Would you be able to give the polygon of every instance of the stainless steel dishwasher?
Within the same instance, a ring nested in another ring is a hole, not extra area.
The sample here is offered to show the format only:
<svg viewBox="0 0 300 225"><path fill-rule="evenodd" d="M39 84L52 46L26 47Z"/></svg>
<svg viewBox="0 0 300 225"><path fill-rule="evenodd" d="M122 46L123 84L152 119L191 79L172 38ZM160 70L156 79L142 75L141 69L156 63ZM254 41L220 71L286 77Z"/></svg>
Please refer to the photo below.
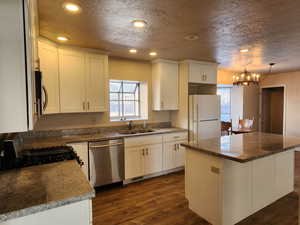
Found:
<svg viewBox="0 0 300 225"><path fill-rule="evenodd" d="M93 142L89 142L89 176L91 184L95 187L122 181L124 180L124 144L123 139L116 139L114 140L109 140Z"/></svg>

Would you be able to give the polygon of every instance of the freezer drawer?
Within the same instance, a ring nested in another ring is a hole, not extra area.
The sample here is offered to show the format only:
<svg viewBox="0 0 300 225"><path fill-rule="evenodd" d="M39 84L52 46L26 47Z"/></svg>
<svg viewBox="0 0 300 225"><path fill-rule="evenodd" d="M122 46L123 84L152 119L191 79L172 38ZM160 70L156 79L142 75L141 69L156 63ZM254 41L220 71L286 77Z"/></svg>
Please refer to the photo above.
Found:
<svg viewBox="0 0 300 225"><path fill-rule="evenodd" d="M124 145L122 139L115 140L111 140L98 142L89 142L89 173L90 183L95 187L96 187L121 181L125 180L124 179Z"/></svg>
<svg viewBox="0 0 300 225"><path fill-rule="evenodd" d="M190 140L196 141L200 139L207 139L221 136L221 127L220 120L209 120L205 121L195 122L193 124L193 128L191 133Z"/></svg>

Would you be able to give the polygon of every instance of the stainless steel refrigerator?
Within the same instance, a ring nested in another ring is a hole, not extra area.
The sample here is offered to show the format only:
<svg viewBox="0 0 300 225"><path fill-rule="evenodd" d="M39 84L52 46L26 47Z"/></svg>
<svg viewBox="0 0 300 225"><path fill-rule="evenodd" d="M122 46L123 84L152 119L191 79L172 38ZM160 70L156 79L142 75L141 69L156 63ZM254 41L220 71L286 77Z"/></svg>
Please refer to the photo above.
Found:
<svg viewBox="0 0 300 225"><path fill-rule="evenodd" d="M216 95L190 95L189 98L189 141L196 141L200 139L206 139L221 136L221 132L220 109L220 96Z"/></svg>

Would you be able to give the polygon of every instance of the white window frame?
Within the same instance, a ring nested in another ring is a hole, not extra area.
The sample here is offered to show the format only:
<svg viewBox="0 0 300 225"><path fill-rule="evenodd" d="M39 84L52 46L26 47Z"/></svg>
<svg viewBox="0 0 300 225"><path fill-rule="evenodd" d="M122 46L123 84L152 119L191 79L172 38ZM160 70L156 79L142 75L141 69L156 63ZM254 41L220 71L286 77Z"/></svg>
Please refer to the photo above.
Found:
<svg viewBox="0 0 300 225"><path fill-rule="evenodd" d="M110 105L112 101L119 102L119 116L111 116L110 109L109 112L110 120L113 121L135 120L141 119L141 93L140 95L141 87L141 82L137 81L121 80L110 80L109 83L109 103ZM128 102L134 101L132 102L138 103L137 111L136 116L124 116L124 102L126 101L130 101ZM136 90L133 92L125 92L123 91L123 87L124 83L134 83L138 86L136 86ZM112 92L110 89L110 83L112 82L119 83L121 84L120 89L120 91L116 92ZM131 94L135 94L136 91L138 91L138 99L130 100L125 100L124 98L124 94L128 93ZM110 99L110 95L111 93L118 94L119 96L118 100L112 100Z"/></svg>

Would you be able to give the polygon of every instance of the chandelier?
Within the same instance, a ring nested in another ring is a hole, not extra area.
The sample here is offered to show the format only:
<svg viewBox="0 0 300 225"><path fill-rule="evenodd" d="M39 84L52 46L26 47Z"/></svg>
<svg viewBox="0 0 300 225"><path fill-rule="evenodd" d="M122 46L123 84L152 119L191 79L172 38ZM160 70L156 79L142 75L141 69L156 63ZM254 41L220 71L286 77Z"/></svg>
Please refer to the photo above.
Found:
<svg viewBox="0 0 300 225"><path fill-rule="evenodd" d="M248 72L245 68L245 71L242 73L235 75L232 77L233 81L233 85L240 86L248 86L252 85L259 86L260 74L256 73L252 73Z"/></svg>

